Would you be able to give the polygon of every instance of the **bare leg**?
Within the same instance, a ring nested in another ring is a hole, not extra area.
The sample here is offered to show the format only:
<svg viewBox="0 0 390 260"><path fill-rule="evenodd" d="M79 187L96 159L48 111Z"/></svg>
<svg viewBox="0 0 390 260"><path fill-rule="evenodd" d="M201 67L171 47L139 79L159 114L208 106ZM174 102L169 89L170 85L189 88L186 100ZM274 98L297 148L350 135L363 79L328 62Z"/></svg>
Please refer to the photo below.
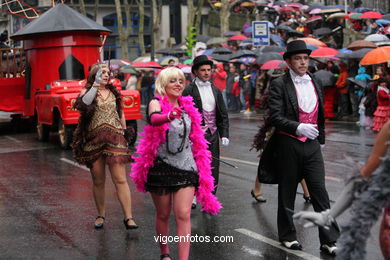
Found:
<svg viewBox="0 0 390 260"><path fill-rule="evenodd" d="M258 202L266 202L266 199L262 196L261 189L261 184L258 180L256 175L256 177L254 187L251 191L251 194L254 199Z"/></svg>
<svg viewBox="0 0 390 260"><path fill-rule="evenodd" d="M302 187L304 193L304 197L309 198L310 198L310 194L308 189L307 186L307 185L304 179L301 179L303 180L299 183L301 183L301 187Z"/></svg>
<svg viewBox="0 0 390 260"><path fill-rule="evenodd" d="M253 190L254 194L260 194L261 192L261 184L258 180L256 175L255 184Z"/></svg>
<svg viewBox="0 0 390 260"><path fill-rule="evenodd" d="M173 198L173 208L175 216L176 221L177 235L180 239L178 243L178 250L179 260L186 260L189 258L190 246L191 224L190 218L192 201L194 196L195 188L193 187L188 187L180 189L174 193Z"/></svg>
<svg viewBox="0 0 390 260"><path fill-rule="evenodd" d="M128 218L132 218L131 195L126 176L125 165L123 164L116 163L109 166L111 174L112 180L116 188L118 198L122 207L123 213L124 211L124 218L126 219ZM128 223L130 225L135 225L135 222L133 220L129 220Z"/></svg>
<svg viewBox="0 0 390 260"><path fill-rule="evenodd" d="M90 169L93 182L93 194L97 210L99 216L105 216L105 164L105 160L103 157L99 157L92 165L92 168ZM104 220L100 218L96 219L95 224L100 224L104 222Z"/></svg>
<svg viewBox="0 0 390 260"><path fill-rule="evenodd" d="M172 205L171 201L172 196L169 192L169 194L159 195L152 193L151 194L156 210L156 232L157 236L165 237L166 239L169 234L169 219ZM169 254L169 252L168 243L163 244L160 240L159 243L161 255L165 254ZM192 201L192 196L191 199Z"/></svg>

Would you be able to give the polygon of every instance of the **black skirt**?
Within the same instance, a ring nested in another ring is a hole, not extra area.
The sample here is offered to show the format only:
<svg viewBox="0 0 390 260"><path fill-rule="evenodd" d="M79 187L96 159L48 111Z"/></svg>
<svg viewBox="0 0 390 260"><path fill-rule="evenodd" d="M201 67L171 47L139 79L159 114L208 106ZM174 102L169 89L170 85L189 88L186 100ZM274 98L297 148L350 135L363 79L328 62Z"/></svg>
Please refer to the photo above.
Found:
<svg viewBox="0 0 390 260"><path fill-rule="evenodd" d="M190 186L198 187L199 183L199 177L197 173L198 172L183 170L175 167L164 162L161 158L157 157L155 160L154 165L149 171L147 178L146 186L146 190L150 192L159 194L161 195L170 193L175 192L182 188Z"/></svg>

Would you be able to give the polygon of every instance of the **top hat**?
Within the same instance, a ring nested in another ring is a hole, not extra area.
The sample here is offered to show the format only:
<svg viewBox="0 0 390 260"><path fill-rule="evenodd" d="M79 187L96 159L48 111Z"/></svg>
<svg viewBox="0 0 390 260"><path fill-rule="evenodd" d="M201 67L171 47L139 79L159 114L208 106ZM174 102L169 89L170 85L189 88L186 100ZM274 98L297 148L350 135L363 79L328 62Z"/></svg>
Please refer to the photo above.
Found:
<svg viewBox="0 0 390 260"><path fill-rule="evenodd" d="M206 55L201 55L194 58L193 63L191 70L192 73L195 74L194 71L200 67L200 66L208 64L207 65L213 66L213 61L209 59L208 58Z"/></svg>
<svg viewBox="0 0 390 260"><path fill-rule="evenodd" d="M301 40L296 40L289 42L287 45L287 51L283 54L283 58L285 59L289 58L293 55L296 54L305 53L309 55L312 51L309 49L307 47L305 42Z"/></svg>

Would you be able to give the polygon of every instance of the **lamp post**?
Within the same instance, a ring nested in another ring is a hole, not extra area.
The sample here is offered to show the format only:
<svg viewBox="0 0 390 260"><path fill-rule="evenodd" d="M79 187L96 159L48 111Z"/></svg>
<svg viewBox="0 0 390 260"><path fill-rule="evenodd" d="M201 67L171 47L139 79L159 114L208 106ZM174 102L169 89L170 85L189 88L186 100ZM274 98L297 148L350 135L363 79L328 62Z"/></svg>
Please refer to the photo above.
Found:
<svg viewBox="0 0 390 260"><path fill-rule="evenodd" d="M344 0L345 12L346 15L348 12L348 4L347 0Z"/></svg>
<svg viewBox="0 0 390 260"><path fill-rule="evenodd" d="M151 61L154 61L155 52L154 48L155 48L154 29L154 16L155 0L152 0L151 3L151 35Z"/></svg>

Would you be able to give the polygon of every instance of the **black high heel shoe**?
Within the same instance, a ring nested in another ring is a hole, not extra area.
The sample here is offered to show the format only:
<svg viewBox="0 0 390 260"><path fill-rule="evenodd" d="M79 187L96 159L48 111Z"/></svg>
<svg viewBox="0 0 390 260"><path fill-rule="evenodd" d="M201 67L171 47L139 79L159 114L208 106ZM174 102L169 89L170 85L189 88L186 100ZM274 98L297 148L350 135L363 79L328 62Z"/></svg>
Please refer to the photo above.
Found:
<svg viewBox="0 0 390 260"><path fill-rule="evenodd" d="M305 196L305 194L303 194L303 197L305 201L305 203L311 203L311 197L309 196Z"/></svg>
<svg viewBox="0 0 390 260"><path fill-rule="evenodd" d="M100 218L101 219L103 219L103 222L98 224L95 223L94 225L95 229L99 229L103 228L105 217L103 216L98 216L94 219L96 220Z"/></svg>
<svg viewBox="0 0 390 260"><path fill-rule="evenodd" d="M263 197L261 193L260 193L256 195L252 189L251 191L251 195L257 202L264 203L266 202L266 199L264 198Z"/></svg>
<svg viewBox="0 0 390 260"><path fill-rule="evenodd" d="M130 218L124 219L123 221L126 228L127 229L137 229L139 226L135 224L136 225L129 225L128 222L130 220L134 220L132 217Z"/></svg>
<svg viewBox="0 0 390 260"><path fill-rule="evenodd" d="M164 259L165 258L169 257L169 259L171 259L170 254L163 254L161 255L160 256L160 260Z"/></svg>

